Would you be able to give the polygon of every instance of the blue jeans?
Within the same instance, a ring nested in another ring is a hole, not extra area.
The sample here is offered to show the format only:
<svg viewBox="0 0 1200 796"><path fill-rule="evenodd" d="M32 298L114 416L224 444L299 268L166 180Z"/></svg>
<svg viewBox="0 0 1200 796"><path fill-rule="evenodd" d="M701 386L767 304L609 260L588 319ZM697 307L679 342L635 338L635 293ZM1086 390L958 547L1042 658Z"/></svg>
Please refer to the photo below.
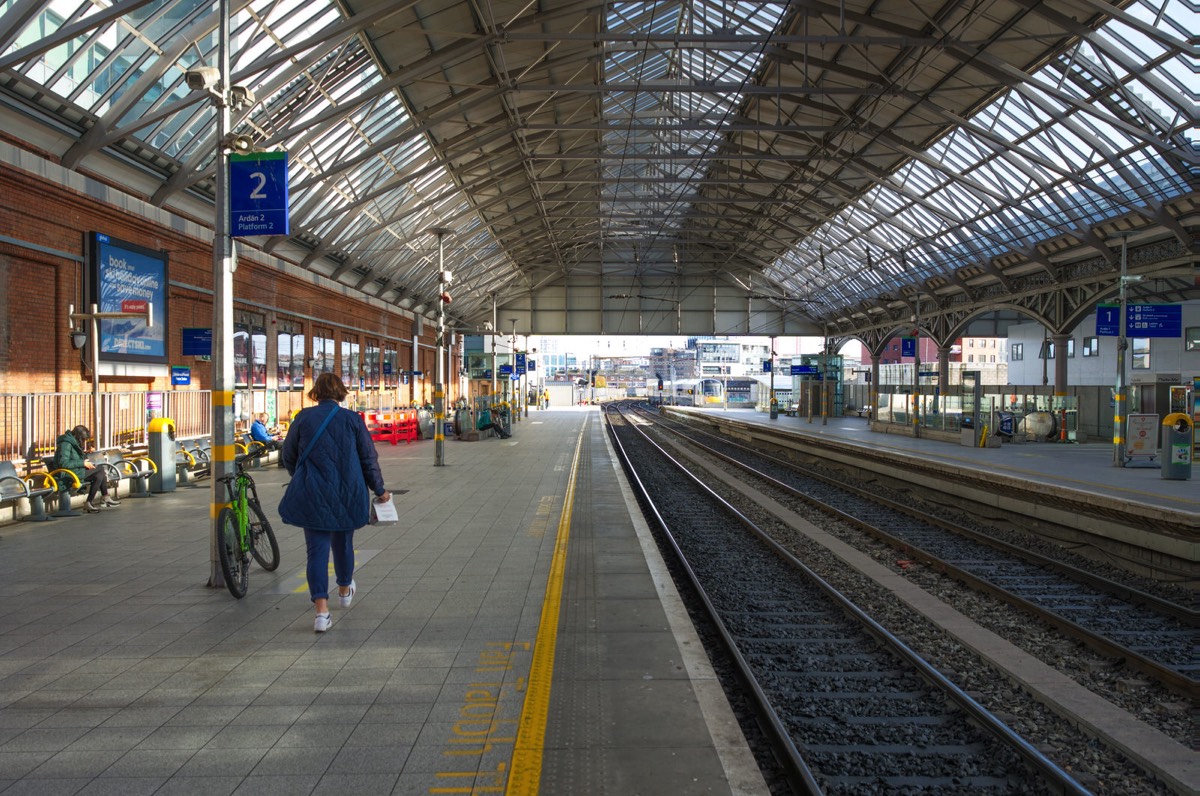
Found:
<svg viewBox="0 0 1200 796"><path fill-rule="evenodd" d="M328 566L331 550L333 557L336 579L338 586L349 586L353 580L354 564L353 531L323 531L304 529L307 548L307 579L312 601L329 597Z"/></svg>

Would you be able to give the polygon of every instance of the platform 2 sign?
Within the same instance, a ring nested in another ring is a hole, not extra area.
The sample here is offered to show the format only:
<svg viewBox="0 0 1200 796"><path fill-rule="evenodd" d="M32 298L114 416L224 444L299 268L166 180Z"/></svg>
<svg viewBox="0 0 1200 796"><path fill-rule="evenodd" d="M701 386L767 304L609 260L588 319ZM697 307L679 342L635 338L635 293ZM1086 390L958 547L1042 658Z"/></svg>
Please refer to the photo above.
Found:
<svg viewBox="0 0 1200 796"><path fill-rule="evenodd" d="M288 199L288 168L287 153L278 151L243 154L230 154L229 159L230 212L230 236L237 237L289 234Z"/></svg>

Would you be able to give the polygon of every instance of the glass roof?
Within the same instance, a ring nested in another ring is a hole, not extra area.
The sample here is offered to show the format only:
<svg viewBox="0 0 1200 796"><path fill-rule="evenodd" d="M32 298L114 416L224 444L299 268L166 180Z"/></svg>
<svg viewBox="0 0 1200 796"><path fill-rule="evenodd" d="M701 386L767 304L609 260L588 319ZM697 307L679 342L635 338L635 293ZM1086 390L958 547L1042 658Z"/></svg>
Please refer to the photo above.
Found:
<svg viewBox="0 0 1200 796"><path fill-rule="evenodd" d="M609 2L595 33L599 54L557 58L585 28L583 16L559 29L552 8L509 20L485 1L492 19L467 35L543 31L547 41L522 63L530 44L498 37L470 50L443 29L472 17L455 2L438 14L310 0L251 0L232 16L232 76L259 99L233 123L262 147L290 152L292 237L312 252L305 265L406 306L427 306L436 288L428 229L453 226L462 281L474 294L460 311L491 309L489 294L528 289L540 279L512 240L546 240L566 273L577 244L613 247L604 257L625 258L644 271L650 258L677 270L680 248L701 241L722 253L747 230L746 256L781 299L803 298L815 318L1002 255L1195 191L1197 67L1192 36L1200 24L1195 7L1179 0L1128 2L1094 30L1064 18L1065 44L1029 50L1029 72L995 53L1031 45L999 33L967 61L1003 85L965 113L914 87L923 64L907 66L908 85L881 66L873 89L867 66L886 59L853 36L916 36L900 24L905 11L883 4L874 16L852 14L837 53L821 43L789 2ZM122 149L162 180L153 202L168 205L181 194L211 198L215 124L213 104L186 86L185 71L217 62L216 5L194 1L47 0L39 6L4 0L0 39L9 92L60 116L79 139L63 162L72 167L104 147ZM590 79L599 84L594 205L579 200L581 189L537 184L546 176L567 184L579 166L543 167L531 133L504 129L554 105L566 137L585 138L586 103L567 104L573 85L554 85L527 107L503 98L503 79L549 81L593 57L600 62ZM900 98L911 104L852 153L847 131L861 133ZM408 64L390 63L389 34L412 36L426 26ZM487 173L452 155L463 140L493 157ZM555 226L553 197L564 195L589 216ZM918 119L936 132L919 149L901 138ZM514 173L536 185L527 203L503 189ZM856 79L865 85L852 103L839 93ZM840 114L850 120L842 131L823 133ZM872 160L881 145L900 160Z"/></svg>

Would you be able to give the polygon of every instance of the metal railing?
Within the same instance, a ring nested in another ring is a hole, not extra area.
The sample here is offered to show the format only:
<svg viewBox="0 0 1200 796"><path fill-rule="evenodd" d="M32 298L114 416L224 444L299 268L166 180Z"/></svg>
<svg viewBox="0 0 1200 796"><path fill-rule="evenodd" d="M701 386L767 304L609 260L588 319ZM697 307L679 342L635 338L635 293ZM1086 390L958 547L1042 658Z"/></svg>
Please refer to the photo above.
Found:
<svg viewBox="0 0 1200 796"><path fill-rule="evenodd" d="M101 429L95 444L97 449L120 447L138 448L148 444L148 422L155 417L170 417L175 423L177 437L207 436L211 433L211 391L179 391L175 392L113 392L100 394L99 416ZM92 393L39 393L19 395L0 393L0 460L41 458L53 454L58 436L78 425L91 426L93 422Z"/></svg>
<svg viewBox="0 0 1200 796"><path fill-rule="evenodd" d="M177 439L212 436L212 394L206 389L156 392L100 392L99 420L100 430L93 429L96 449L145 447L148 443L148 422L157 417L169 417L175 424ZM93 397L90 393L69 393L0 394L0 460L44 458L53 454L58 436L78 425L91 426L93 422ZM248 423L255 404L275 407L275 414L282 425L289 421L293 413L312 402L300 391L270 391L252 396L246 390L243 399L237 402L242 408L236 423ZM401 407L400 389L350 393L345 403L349 408L379 410Z"/></svg>

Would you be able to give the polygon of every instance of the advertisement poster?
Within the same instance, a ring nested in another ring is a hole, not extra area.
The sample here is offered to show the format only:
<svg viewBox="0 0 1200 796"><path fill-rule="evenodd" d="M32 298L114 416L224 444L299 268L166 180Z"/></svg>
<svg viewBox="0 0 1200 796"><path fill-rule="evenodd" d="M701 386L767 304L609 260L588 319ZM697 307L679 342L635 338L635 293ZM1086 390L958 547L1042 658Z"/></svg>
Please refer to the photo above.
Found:
<svg viewBox="0 0 1200 796"><path fill-rule="evenodd" d="M143 318L100 319L100 344L99 355L102 360L159 363L167 363L167 252L152 250L98 233L92 233L90 252L91 260L91 295L100 312L144 312L148 304L152 312L153 324L149 326Z"/></svg>

